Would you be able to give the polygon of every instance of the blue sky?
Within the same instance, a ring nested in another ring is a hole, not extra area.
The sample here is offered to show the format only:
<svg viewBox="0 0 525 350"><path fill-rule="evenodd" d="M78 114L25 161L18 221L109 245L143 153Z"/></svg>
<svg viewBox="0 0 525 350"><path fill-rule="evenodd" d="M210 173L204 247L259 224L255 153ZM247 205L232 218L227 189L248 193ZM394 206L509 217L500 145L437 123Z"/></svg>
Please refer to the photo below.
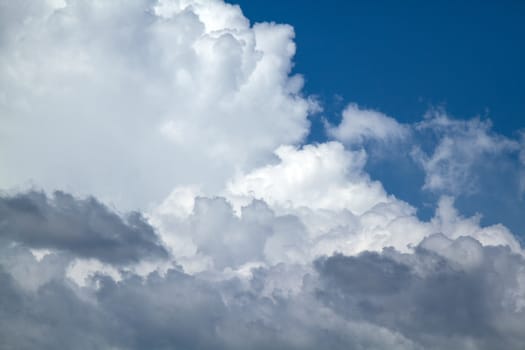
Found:
<svg viewBox="0 0 525 350"><path fill-rule="evenodd" d="M321 7L317 1L286 1L242 0L238 3L251 21L272 21L291 24L295 30L298 49L295 59L295 71L306 76L306 92L320 95L330 118L338 118L332 114L340 109L336 96L379 110L401 121L418 121L429 106L444 105L456 118L469 118L476 115L489 116L494 122L494 129L508 135L525 126L525 89L523 85L525 53L523 38L525 34L525 4L520 1L401 1L325 1Z"/></svg>
<svg viewBox="0 0 525 350"><path fill-rule="evenodd" d="M291 24L295 28L297 49L294 71L305 76L305 92L318 96L324 108L322 116L334 122L340 121L340 113L347 103L355 102L364 107L378 110L404 123L419 122L430 107L441 107L456 119L468 119L478 116L492 121L495 132L514 138L525 127L525 40L525 3L521 1L402 1L325 1L321 7L317 1L276 1L248 0L239 2L245 14L253 21L272 21ZM522 218L525 206L522 196L517 195L511 179L497 181L506 177L495 163L494 169L484 169L484 189L476 193L458 197L457 204L461 210L471 215L477 212L483 213L483 222L489 224L503 222L517 232L525 235L525 222ZM380 179L389 190L419 207L419 215L427 218L433 214L436 196L420 189L424 181L424 173L406 157L396 157L369 164L368 169L373 177ZM309 141L322 141L326 139L322 123L314 117Z"/></svg>

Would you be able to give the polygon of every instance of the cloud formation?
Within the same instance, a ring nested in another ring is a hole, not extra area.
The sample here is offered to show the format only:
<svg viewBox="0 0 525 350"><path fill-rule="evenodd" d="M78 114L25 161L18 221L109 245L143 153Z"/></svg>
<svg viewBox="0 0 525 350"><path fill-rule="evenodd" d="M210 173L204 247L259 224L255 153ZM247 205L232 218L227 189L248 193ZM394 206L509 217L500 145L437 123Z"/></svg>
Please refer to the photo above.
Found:
<svg viewBox="0 0 525 350"><path fill-rule="evenodd" d="M0 1L0 189L9 191L0 195L0 348L4 349L404 349L523 349L525 342L525 253L517 237L503 224L483 225L480 214L464 215L455 206L455 196L475 190L477 169L488 159L511 155L523 163L523 143L494 133L489 122L478 119L460 121L434 110L417 124L402 124L383 113L349 104L339 125L325 124L329 141L304 145L309 128L308 114L320 108L314 100L302 93L303 78L291 74L295 50L293 27L271 23L250 23L238 7L219 0L56 1L18 2ZM366 169L375 147L409 154L425 172L424 188L440 195L432 218L418 218L418 208L388 192ZM44 190L18 191L30 185Z"/></svg>
<svg viewBox="0 0 525 350"><path fill-rule="evenodd" d="M309 129L308 112L316 103L301 95L302 77L289 75L295 50L293 27L265 22L251 26L238 7L219 1L94 1L72 0L65 2L22 2L2 1L2 14L0 62L0 159L3 169L0 175L0 187L7 188L30 184L52 191L58 188L82 195L93 195L127 209L145 209L153 201L160 201L176 185L198 183L210 191L217 191L236 170L245 170L268 160L275 148L282 144L294 144L302 141Z"/></svg>
<svg viewBox="0 0 525 350"><path fill-rule="evenodd" d="M346 107L342 113L342 119L339 125L333 126L329 124L326 126L329 135L335 139L347 144L360 144L366 141L378 141L387 143L389 142L402 140L409 136L409 128L399 123L394 119L380 112L370 109L365 109L361 108L356 104L351 104Z"/></svg>
<svg viewBox="0 0 525 350"><path fill-rule="evenodd" d="M30 248L68 251L75 256L85 258L94 258L104 262L115 264L126 264L139 261L143 259L164 259L168 257L168 253L159 240L154 230L139 213L132 213L123 218L110 210L94 198L79 200L68 194L61 192L55 192L52 198L47 198L46 194L38 192L29 192L7 197L0 197L0 238L20 243Z"/></svg>
<svg viewBox="0 0 525 350"><path fill-rule="evenodd" d="M440 349L453 347L479 349L520 349L525 340L521 331L525 316L525 260L503 247L483 247L476 240L467 237L450 240L441 235L433 235L422 242L413 253L401 253L392 249L377 253L363 253L356 256L336 255L315 260L313 267L304 269L283 265L253 269L251 278L210 279L203 275L191 276L172 268L164 276L154 272L145 278L130 273L118 282L103 274L93 275L89 286L81 288L67 279L61 270L53 272L52 267L60 262L58 256L48 255L38 262L23 248L9 248L11 255L20 259L25 255L27 268L37 265L51 276L35 292L23 287L3 265L1 274L0 345L5 348L30 349L50 349L62 346L78 349L97 347L131 349L157 348L214 349L276 348L281 349L315 349L328 344L333 349L361 348L368 349ZM296 289L286 289L286 279L298 273L302 276Z"/></svg>
<svg viewBox="0 0 525 350"><path fill-rule="evenodd" d="M525 316L523 301L523 271L524 261L521 256L511 254L503 247L482 247L477 240L467 237L462 237L452 241L441 235L433 235L424 240L412 254L401 254L392 250L386 250L383 254L365 253L356 257L337 255L316 262L316 268L320 273L323 289L317 291L321 300L333 310L345 317L381 325L401 334L426 349L464 348L481 349L503 348L516 349L522 346L524 339L519 324Z"/></svg>
<svg viewBox="0 0 525 350"><path fill-rule="evenodd" d="M478 118L464 121L451 119L442 111L438 110L429 111L424 120L415 126L417 130L431 137L437 138L438 142L431 154L427 154L418 146L413 151L413 157L423 168L426 174L424 188L429 190L443 192L455 195L477 191L478 187L477 180L475 173L482 163L493 161L499 157L519 151L519 142L495 133L491 130L491 120L483 121Z"/></svg>
<svg viewBox="0 0 525 350"><path fill-rule="evenodd" d="M381 184L370 179L363 170L364 162L360 161L365 154L363 150L355 151L346 150L338 142L317 145L309 145L299 149L291 148L281 149L278 153L281 158L279 163L268 165L236 178L227 187L223 197L205 198L187 189L179 189L164 203L150 212L149 219L180 264L190 271L234 269L240 272L255 266L269 266L280 263L309 264L317 258L338 252L353 255L366 251L380 251L387 247L393 247L402 252L409 252L427 237L435 233L441 233L452 239L467 235L487 246L505 245L517 253L521 252L520 243L506 227L500 224L483 227L480 223L481 216L464 217L456 210L453 197L441 197L432 220L422 221L417 217L416 208L386 193Z"/></svg>

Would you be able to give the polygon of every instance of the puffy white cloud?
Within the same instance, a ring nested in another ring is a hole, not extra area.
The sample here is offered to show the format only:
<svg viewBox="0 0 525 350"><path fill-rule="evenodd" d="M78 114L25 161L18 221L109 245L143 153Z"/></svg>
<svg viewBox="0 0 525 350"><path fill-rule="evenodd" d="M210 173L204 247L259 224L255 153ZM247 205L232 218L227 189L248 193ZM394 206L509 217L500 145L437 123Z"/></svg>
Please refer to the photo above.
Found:
<svg viewBox="0 0 525 350"><path fill-rule="evenodd" d="M438 232L451 239L467 236L475 239L485 246L507 246L514 252L521 254L520 244L504 225L481 226L479 215L465 218L454 208L453 197L444 197L440 200L434 216L430 221L422 221L416 215L416 209L405 202L387 194L379 182L372 181L363 170L366 155L364 151L349 151L336 141L317 145L307 145L301 148L281 147L276 153L279 158L276 163L258 168L246 174L240 174L232 180L224 191L224 197L200 198L198 192L182 188L178 190L157 208L151 210L149 218L179 263L189 272L239 270L246 266L272 266L279 263L307 265L318 257L339 252L349 255L355 255L367 251L381 251L388 246L403 252L410 252L428 236Z"/></svg>
<svg viewBox="0 0 525 350"><path fill-rule="evenodd" d="M409 136L410 129L406 126L399 123L394 119L376 110L360 108L357 104L350 104L344 110L342 114L342 120L338 126L326 125L328 134L332 137L346 144L360 144L366 141L377 141L386 142L403 140Z"/></svg>
<svg viewBox="0 0 525 350"><path fill-rule="evenodd" d="M252 198L262 199L273 206L283 208L304 208L335 210L347 209L355 213L361 214L378 204L390 202L392 198L387 195L379 182L372 181L363 170L367 154L363 151L346 151L341 143L333 142L316 145L306 145L300 149L290 146L282 146L276 150L275 154L279 158L277 164L267 165L244 175L240 175L228 184L226 194L233 202L245 203Z"/></svg>
<svg viewBox="0 0 525 350"><path fill-rule="evenodd" d="M64 4L3 1L0 60L0 161L3 170L0 175L0 187L4 189L32 184L50 190L61 189L84 195L93 195L124 208L146 208L151 202L160 201L176 186L197 182L210 192L217 191L236 170L246 170L267 160L278 145L299 143L308 132L307 113L316 104L301 96L302 77L289 75L295 50L293 27L262 22L251 26L238 7L219 1L94 1L72 0Z"/></svg>

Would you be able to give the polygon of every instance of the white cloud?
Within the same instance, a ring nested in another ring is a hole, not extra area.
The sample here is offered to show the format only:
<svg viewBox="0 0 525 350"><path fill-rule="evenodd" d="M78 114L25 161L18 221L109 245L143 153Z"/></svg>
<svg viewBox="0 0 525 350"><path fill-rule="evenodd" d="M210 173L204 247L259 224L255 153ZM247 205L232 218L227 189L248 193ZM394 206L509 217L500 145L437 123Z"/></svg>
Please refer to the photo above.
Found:
<svg viewBox="0 0 525 350"><path fill-rule="evenodd" d="M162 200L175 186L197 183L213 193L237 170L246 170L267 160L278 145L301 142L308 131L307 113L315 104L301 96L302 77L289 75L295 50L293 27L264 23L251 26L238 7L219 1L118 1L114 2L70 0L65 7L34 3L10 2L2 9L3 24L0 29L3 42L0 52L0 161L3 170L0 176L0 187L4 189L31 183L49 190L62 189L81 194L91 194L125 208L145 208L152 202Z"/></svg>
<svg viewBox="0 0 525 350"><path fill-rule="evenodd" d="M342 119L339 125L335 127L329 124L326 124L328 135L346 144L362 144L363 142L372 140L385 142L402 140L408 137L409 133L409 127L399 123L394 119L378 111L360 108L357 104L349 104L342 113Z"/></svg>
<svg viewBox="0 0 525 350"><path fill-rule="evenodd" d="M299 149L292 146L282 146L274 152L279 159L277 164L264 166L247 174L238 176L228 184L226 195L235 203L246 203L252 198L262 199L273 206L283 208L304 208L335 210L347 209L355 213L361 214L379 203L384 203L392 201L379 182L372 181L363 170L367 154L363 151L346 151L341 143L333 142L316 145L307 145Z"/></svg>
<svg viewBox="0 0 525 350"><path fill-rule="evenodd" d="M428 131L431 137L437 137L438 143L429 155L417 145L412 152L413 157L423 168L425 172L425 178L424 189L458 195L464 193L470 193L478 190L477 179L474 168L491 157L516 152L518 148L518 142L492 132L490 121L483 121L478 118L467 120L458 120L449 118L442 110L431 110L425 117L423 121L415 125L416 130L423 133Z"/></svg>
<svg viewBox="0 0 525 350"><path fill-rule="evenodd" d="M184 189L175 192L185 195L172 196L158 207L151 210L149 218L173 253L177 261L188 271L223 271L229 268L236 270L245 264L263 264L260 266L272 266L279 263L308 265L318 257L339 252L352 256L367 251L380 251L389 246L403 252L410 252L427 237L438 232L451 240L466 236L474 238L485 246L507 245L513 252L521 253L520 245L509 230L502 225L481 226L479 216L464 218L454 207L452 197L443 197L440 201L434 217L429 221L421 221L412 206L387 194L380 183L371 180L363 169L366 157L365 151L347 151L337 141L298 148L288 146L279 148L277 163L258 168L246 174L239 174L228 184L223 197L205 198ZM180 207L184 207L184 215L180 215Z"/></svg>

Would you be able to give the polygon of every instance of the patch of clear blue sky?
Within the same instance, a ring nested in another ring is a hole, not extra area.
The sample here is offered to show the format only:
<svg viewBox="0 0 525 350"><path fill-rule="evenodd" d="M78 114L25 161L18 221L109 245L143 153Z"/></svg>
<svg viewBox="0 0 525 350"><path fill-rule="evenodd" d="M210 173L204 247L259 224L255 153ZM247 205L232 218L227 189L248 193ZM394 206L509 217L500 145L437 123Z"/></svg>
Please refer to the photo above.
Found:
<svg viewBox="0 0 525 350"><path fill-rule="evenodd" d="M508 136L516 136L517 130L525 128L525 1L517 0L495 1L419 1L409 0L395 1L379 0L375 1L239 0L230 2L240 4L245 14L252 22L269 21L290 24L295 27L297 48L294 71L303 74L306 80L305 93L317 95L325 108L323 115L334 123L339 121L341 111L348 102L355 102L364 107L377 109L403 122L417 122L430 106L442 106L455 118L489 117L493 122L495 131ZM482 213L486 224L503 222L516 232L525 233L525 202L508 185L488 182L482 185L491 187L481 193L459 198L457 204L465 214ZM421 217L428 217L433 212L436 196L420 190L424 174L408 158L401 155L397 158L369 165L372 176L382 181L389 191L419 207ZM314 118L309 142L323 141L325 137L319 118ZM489 165L482 171L491 171Z"/></svg>

